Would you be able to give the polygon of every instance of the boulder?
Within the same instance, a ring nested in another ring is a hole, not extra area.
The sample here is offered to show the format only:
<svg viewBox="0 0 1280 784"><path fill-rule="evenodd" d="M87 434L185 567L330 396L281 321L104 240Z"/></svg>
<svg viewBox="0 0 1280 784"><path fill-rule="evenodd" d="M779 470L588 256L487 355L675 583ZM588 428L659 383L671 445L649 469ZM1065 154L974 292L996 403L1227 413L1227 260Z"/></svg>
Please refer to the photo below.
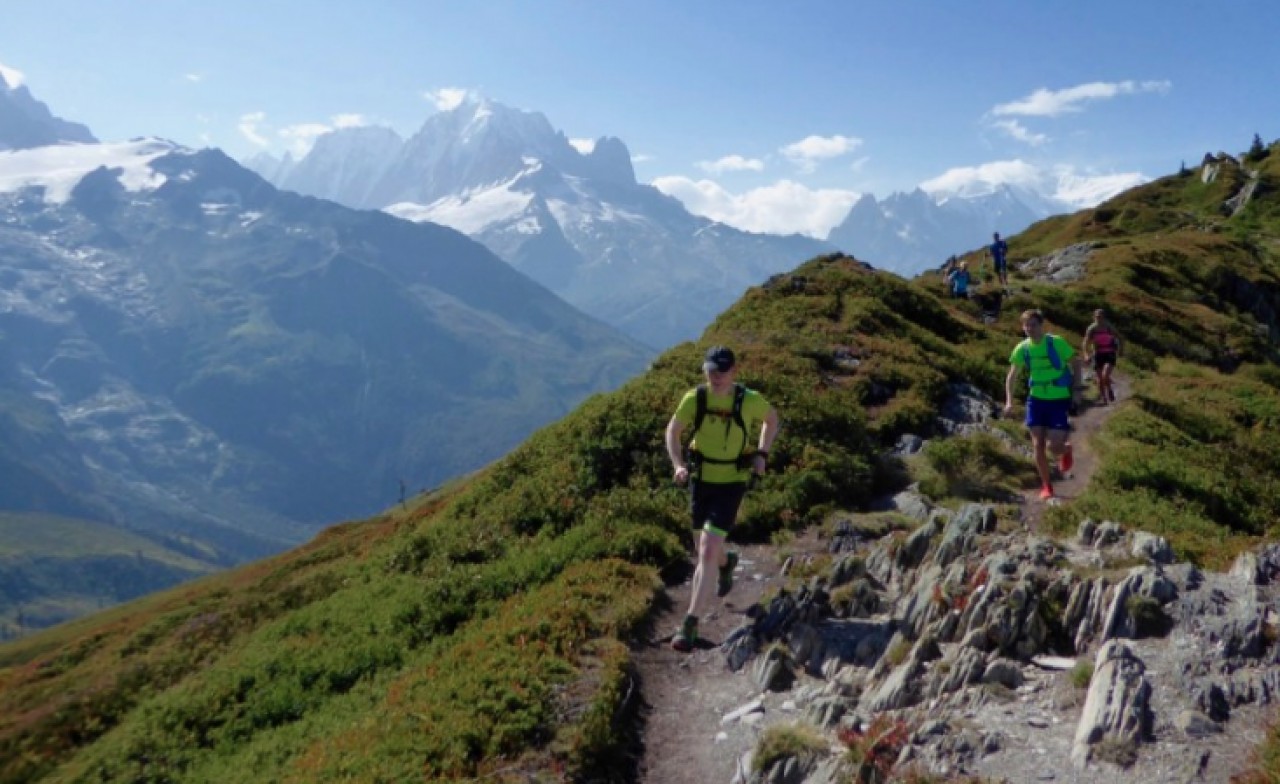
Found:
<svg viewBox="0 0 1280 784"><path fill-rule="evenodd" d="M1100 648L1095 661L1095 669L1074 738L1071 754L1072 762L1081 769L1088 764L1094 746L1105 738L1141 743L1150 737L1152 724L1150 705L1151 688L1145 676L1145 666L1124 643L1118 640L1110 640Z"/></svg>

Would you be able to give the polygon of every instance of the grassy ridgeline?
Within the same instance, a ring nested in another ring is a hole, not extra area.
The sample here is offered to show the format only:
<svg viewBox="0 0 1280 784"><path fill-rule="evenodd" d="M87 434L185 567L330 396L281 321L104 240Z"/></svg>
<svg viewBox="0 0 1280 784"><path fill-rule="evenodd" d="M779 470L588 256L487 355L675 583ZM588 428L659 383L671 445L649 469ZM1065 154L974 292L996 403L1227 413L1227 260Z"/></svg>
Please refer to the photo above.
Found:
<svg viewBox="0 0 1280 784"><path fill-rule="evenodd" d="M660 576L686 561L685 496L671 485L660 433L681 392L698 381L699 356L707 343L728 343L743 359L743 379L778 405L786 428L771 457L771 475L747 498L742 534L754 538L819 522L832 510L856 507L903 482L902 469L877 457L903 432L929 435L949 382L967 381L999 396L1021 308L1045 307L1053 329L1077 341L1093 307L1104 304L1131 345L1124 368L1136 376L1137 394L1100 437L1103 466L1088 494L1055 520L1065 531L1085 512L1169 536L1182 554L1212 565L1275 531L1280 509L1275 483L1277 389L1274 341L1258 325L1263 306L1278 307L1274 173L1267 169L1262 196L1233 219L1217 211L1232 190L1191 177L1169 177L1076 216L1045 221L1010 243L1015 261L1086 239L1101 243L1082 282L1060 285L1022 280L997 323L983 327L976 304L942 301L936 275L908 283L840 256L817 259L750 292L711 326L700 345L679 345L619 392L597 396L484 471L372 520L333 527L304 548L0 648L0 780L317 781L590 774L608 769L631 741L629 640L652 610Z"/></svg>

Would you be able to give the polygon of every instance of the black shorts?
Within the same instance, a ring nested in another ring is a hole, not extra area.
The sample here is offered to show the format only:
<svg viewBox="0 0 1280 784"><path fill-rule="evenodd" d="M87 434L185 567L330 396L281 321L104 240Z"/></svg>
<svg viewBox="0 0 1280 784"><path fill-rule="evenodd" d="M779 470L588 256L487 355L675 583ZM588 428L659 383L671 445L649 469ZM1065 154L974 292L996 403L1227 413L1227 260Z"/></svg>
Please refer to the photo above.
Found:
<svg viewBox="0 0 1280 784"><path fill-rule="evenodd" d="M1097 351L1093 358L1094 368L1099 371L1106 365L1116 366L1117 354L1113 352L1102 353Z"/></svg>
<svg viewBox="0 0 1280 784"><path fill-rule="evenodd" d="M708 483L695 480L691 482L690 496L692 525L695 530L701 530L707 527L713 528L727 536L735 523L738 510L747 488L747 483Z"/></svg>

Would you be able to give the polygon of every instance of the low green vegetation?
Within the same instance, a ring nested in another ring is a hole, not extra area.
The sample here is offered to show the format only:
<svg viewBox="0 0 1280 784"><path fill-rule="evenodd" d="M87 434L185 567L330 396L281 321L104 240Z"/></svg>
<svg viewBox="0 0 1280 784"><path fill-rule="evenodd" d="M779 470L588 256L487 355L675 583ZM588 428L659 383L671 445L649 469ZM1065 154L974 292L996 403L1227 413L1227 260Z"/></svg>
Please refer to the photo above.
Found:
<svg viewBox="0 0 1280 784"><path fill-rule="evenodd" d="M802 759L824 755L830 744L818 729L810 725L796 723L769 726L761 733L752 760L752 769L757 773L769 770L773 765L782 760L790 758Z"/></svg>
<svg viewBox="0 0 1280 784"><path fill-rule="evenodd" d="M1068 674L1069 679L1073 687L1077 689L1087 689L1091 682L1094 672L1094 663L1086 659L1080 659L1072 668Z"/></svg>
<svg viewBox="0 0 1280 784"><path fill-rule="evenodd" d="M303 782L425 779L595 780L625 764L637 727L630 646L654 612L660 579L682 574L691 542L684 491L672 485L661 433L680 395L699 381L700 356L709 343L731 344L742 361L742 379L777 405L785 428L770 458L770 472L747 496L735 537L781 542L809 527L849 519L885 534L902 528L892 516L863 514L874 497L900 490L914 478L939 499L1001 498L1026 484L1029 466L993 434L943 440L934 420L956 383L969 383L1000 400L1020 309L1042 307L1053 330L1078 342L1094 307L1105 306L1128 343L1121 365L1135 387L1096 440L1100 467L1084 496L1047 514L1047 524L1071 534L1084 515L1166 536L1181 556L1212 567L1275 533L1280 516L1280 379L1276 351L1280 294L1278 154L1262 159L1262 195L1233 218L1218 210L1239 177L1229 165L1209 184L1194 176L1164 178L1081 214L1044 221L1010 242L1015 262L1081 241L1098 243L1083 280L1064 285L1022 277L994 323L983 323L974 303L942 301L935 280L904 281L841 255L818 258L749 292L695 343L676 346L616 393L595 396L482 472L370 520L335 526L302 548L0 647L0 781L73 780ZM865 776L892 758L902 727L884 726L845 740L862 751ZM909 468L888 453L905 432L931 439L925 453Z"/></svg>
<svg viewBox="0 0 1280 784"><path fill-rule="evenodd" d="M1031 486L1036 480L1034 465L1029 460L1014 453L997 437L987 432L973 435L931 440L923 450L923 464L919 479L920 491L938 500L954 498L964 501L1006 501L1017 496L1022 487Z"/></svg>

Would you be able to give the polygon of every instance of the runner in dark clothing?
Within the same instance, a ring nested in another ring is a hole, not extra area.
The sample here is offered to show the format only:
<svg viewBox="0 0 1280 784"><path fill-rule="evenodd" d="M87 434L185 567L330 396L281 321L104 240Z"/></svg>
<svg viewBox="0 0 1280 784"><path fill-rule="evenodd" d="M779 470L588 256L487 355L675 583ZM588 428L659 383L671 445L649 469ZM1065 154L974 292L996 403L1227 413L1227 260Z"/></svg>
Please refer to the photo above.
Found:
<svg viewBox="0 0 1280 784"><path fill-rule="evenodd" d="M989 246L988 251L993 261L994 268L1003 289L1008 290L1007 265L1007 257L1008 247L1006 242L1001 238L999 232L993 233L993 243Z"/></svg>

